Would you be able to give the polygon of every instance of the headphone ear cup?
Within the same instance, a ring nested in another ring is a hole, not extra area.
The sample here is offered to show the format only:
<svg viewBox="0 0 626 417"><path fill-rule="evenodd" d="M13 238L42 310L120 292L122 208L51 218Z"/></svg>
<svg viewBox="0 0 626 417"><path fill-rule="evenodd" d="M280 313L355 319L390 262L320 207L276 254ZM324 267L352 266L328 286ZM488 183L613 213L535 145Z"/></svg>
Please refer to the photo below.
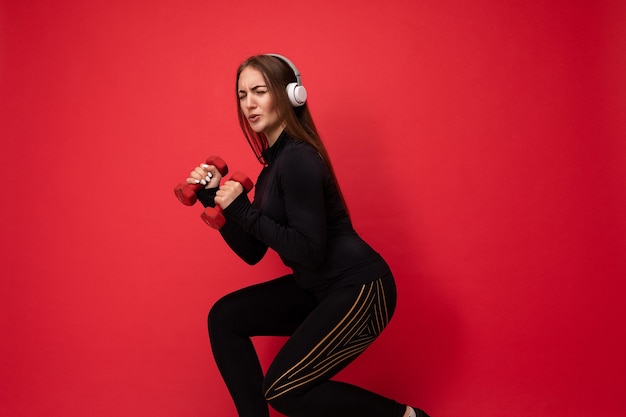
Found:
<svg viewBox="0 0 626 417"><path fill-rule="evenodd" d="M289 97L291 104L295 107L299 107L305 104L307 97L307 92L304 86L300 85L297 83L289 83L286 88L288 97Z"/></svg>

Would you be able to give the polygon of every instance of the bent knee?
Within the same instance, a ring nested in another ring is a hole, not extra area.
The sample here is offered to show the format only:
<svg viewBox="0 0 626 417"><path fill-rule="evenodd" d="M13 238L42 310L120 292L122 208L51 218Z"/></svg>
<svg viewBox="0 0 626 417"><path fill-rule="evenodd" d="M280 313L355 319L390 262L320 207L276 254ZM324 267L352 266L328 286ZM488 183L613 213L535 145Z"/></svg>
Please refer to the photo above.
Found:
<svg viewBox="0 0 626 417"><path fill-rule="evenodd" d="M212 332L224 328L233 328L237 321L237 307L232 302L228 296L225 296L218 300L211 308L208 314L207 321L209 332Z"/></svg>

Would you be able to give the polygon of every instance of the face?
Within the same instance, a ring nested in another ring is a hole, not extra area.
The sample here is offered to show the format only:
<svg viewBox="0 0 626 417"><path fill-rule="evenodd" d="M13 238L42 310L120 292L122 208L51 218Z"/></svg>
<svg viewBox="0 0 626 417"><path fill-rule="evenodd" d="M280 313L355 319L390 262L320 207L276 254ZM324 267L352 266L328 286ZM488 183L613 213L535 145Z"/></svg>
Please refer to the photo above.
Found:
<svg viewBox="0 0 626 417"><path fill-rule="evenodd" d="M270 146L274 143L284 128L284 122L280 120L262 73L251 67L245 67L240 74L238 82L238 93L241 110L252 129L256 132L265 134Z"/></svg>

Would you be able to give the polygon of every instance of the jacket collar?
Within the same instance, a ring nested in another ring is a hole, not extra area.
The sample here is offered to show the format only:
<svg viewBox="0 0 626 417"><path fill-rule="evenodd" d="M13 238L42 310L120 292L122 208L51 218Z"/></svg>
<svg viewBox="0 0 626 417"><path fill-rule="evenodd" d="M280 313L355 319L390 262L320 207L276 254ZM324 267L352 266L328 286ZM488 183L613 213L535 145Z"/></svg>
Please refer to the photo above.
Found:
<svg viewBox="0 0 626 417"><path fill-rule="evenodd" d="M265 149L262 153L263 160L266 161L267 165L271 165L276 159L284 145L287 141L289 136L287 134L285 130L283 130L272 146Z"/></svg>

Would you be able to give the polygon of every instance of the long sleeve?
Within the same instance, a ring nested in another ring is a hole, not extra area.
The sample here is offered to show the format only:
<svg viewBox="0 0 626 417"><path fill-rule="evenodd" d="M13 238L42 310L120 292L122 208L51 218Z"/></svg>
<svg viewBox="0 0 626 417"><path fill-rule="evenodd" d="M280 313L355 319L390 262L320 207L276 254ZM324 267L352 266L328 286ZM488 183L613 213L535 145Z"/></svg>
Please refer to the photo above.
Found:
<svg viewBox="0 0 626 417"><path fill-rule="evenodd" d="M293 138L283 132L274 144L263 152L265 164L256 181L253 202L245 192L238 196L224 211L226 223L220 230L221 235L234 252L249 264L254 264L263 258L269 248L276 251L285 265L291 268L296 284L313 291L323 291L334 286L366 283L389 272L389 267L378 253L362 240L353 227L337 186L328 167L316 150L308 144ZM215 190L200 191L203 204L214 205Z"/></svg>
<svg viewBox="0 0 626 417"><path fill-rule="evenodd" d="M324 194L324 187L329 178L328 170L320 156L309 146L302 146L285 149L276 165L276 184L282 197L279 201L271 201L270 204L282 204L286 221L280 223L253 206L245 195L240 196L224 210L228 222L233 221L259 241L275 250L289 266L299 265L308 269L314 269L320 265L324 259L327 235L327 224Z"/></svg>
<svg viewBox="0 0 626 417"><path fill-rule="evenodd" d="M258 263L264 256L267 251L267 246L261 242L249 233L243 230L240 225L235 222L227 222L219 231L221 235L232 250L245 262L252 265ZM215 207L214 198L218 188L203 189L197 191L197 197L204 207ZM243 198L247 199L246 194L242 194Z"/></svg>

